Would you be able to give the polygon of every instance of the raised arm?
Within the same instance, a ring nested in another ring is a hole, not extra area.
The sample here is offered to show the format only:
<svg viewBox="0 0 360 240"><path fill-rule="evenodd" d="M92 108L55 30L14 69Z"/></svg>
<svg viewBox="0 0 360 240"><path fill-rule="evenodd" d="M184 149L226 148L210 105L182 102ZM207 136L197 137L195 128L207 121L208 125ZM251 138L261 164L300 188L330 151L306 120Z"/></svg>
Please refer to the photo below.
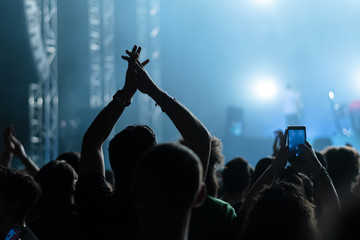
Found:
<svg viewBox="0 0 360 240"><path fill-rule="evenodd" d="M99 113L86 132L83 138L80 163L79 176L91 173L98 173L105 176L105 171L103 151L102 148L103 144L109 135L117 121L123 112L126 106L127 106L131 103L131 99L136 91L136 87L134 84L134 80L130 79L135 77L134 64L137 60L141 51L141 47L133 46L132 52L126 51L129 55L128 60L128 67L124 87L115 94L112 101ZM146 65L148 61L145 61L142 66Z"/></svg>
<svg viewBox="0 0 360 240"><path fill-rule="evenodd" d="M144 69L137 63L136 65L137 75L136 84L137 82L137 87L141 92L150 96L161 108L163 112L165 112L174 124L188 145L200 158L203 166L204 178L205 180L210 153L210 148L211 136L205 127L189 110L173 97L169 96L166 92L159 88Z"/></svg>
<svg viewBox="0 0 360 240"><path fill-rule="evenodd" d="M314 149L307 141L305 145L300 145L301 151L303 152L305 161L303 162L292 163L292 166L298 171L302 172L311 178L314 184L315 192L315 196L319 205L321 211L319 217L320 227L328 229L334 227L335 221L341 211L341 206L338 197L337 193L330 177L326 170L321 164L317 158Z"/></svg>
<svg viewBox="0 0 360 240"><path fill-rule="evenodd" d="M286 139L287 135L287 131L286 129L284 136L281 137L280 142L281 146L279 151L278 152L274 161L265 171L254 184L251 188L243 204L240 209L240 211L245 212L247 212L252 205L254 201L254 199L258 192L260 192L265 185L270 185L278 174L279 174L282 169L284 169L289 158L289 154L288 150L285 145L287 141L283 140Z"/></svg>
<svg viewBox="0 0 360 240"><path fill-rule="evenodd" d="M39 168L26 153L26 152L23 146L19 140L14 136L12 135L10 138L10 140L13 146L14 146L13 153L16 157L20 159L25 168L25 169L31 176L35 177L35 176L39 170Z"/></svg>

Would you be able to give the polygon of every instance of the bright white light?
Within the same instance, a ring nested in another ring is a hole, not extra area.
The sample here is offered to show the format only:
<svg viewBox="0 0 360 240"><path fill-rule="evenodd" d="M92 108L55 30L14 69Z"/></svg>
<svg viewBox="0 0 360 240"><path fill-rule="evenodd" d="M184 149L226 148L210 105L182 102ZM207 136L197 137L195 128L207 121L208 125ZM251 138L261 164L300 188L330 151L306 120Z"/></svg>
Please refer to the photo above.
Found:
<svg viewBox="0 0 360 240"><path fill-rule="evenodd" d="M268 100L273 99L276 95L278 90L275 81L270 77L261 77L254 81L254 90L256 95L259 99Z"/></svg>
<svg viewBox="0 0 360 240"><path fill-rule="evenodd" d="M263 6L267 6L272 4L274 0L254 0L256 4Z"/></svg>
<svg viewBox="0 0 360 240"><path fill-rule="evenodd" d="M333 91L329 91L329 97L332 101L334 98L334 92Z"/></svg>

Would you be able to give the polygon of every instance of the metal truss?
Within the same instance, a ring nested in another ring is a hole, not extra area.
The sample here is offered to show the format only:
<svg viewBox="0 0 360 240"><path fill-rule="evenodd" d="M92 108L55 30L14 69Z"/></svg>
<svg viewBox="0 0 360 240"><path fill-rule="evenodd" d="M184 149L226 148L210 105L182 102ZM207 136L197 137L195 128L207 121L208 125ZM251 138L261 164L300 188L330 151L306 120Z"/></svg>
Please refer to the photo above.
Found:
<svg viewBox="0 0 360 240"><path fill-rule="evenodd" d="M89 53L90 73L89 86L90 90L89 103L90 107L93 108L101 107L103 105L102 96L102 65L101 46L102 48L101 39L101 0L88 0L89 32Z"/></svg>
<svg viewBox="0 0 360 240"><path fill-rule="evenodd" d="M44 100L45 130L44 128L45 136L45 160L52 160L56 158L58 154L58 125L59 127L58 118L58 72L57 49L57 0L42 0L43 4L43 30L45 47L47 55L47 60L49 68L49 74L43 83L44 89Z"/></svg>
<svg viewBox="0 0 360 240"><path fill-rule="evenodd" d="M56 158L58 154L58 80L57 53L57 0L24 0L24 7L29 37L30 45L38 73L38 83L29 85L29 101L30 141L30 149L32 149L32 154L33 159L37 160L40 166L51 160Z"/></svg>
<svg viewBox="0 0 360 240"><path fill-rule="evenodd" d="M102 107L110 101L116 87L115 66L115 29L114 0L88 0L89 22L89 45L90 77L89 81L90 93L90 97L89 104L91 108L95 108Z"/></svg>
<svg viewBox="0 0 360 240"><path fill-rule="evenodd" d="M40 85L35 83L29 85L29 106L30 140L30 156L33 161L39 163L43 161L41 153L44 151L43 136L43 96L42 89Z"/></svg>
<svg viewBox="0 0 360 240"><path fill-rule="evenodd" d="M160 0L137 0L137 9L138 37L140 44L143 48L141 54L143 59L150 58L151 62L147 68L149 73L158 86L161 86L161 77L160 46L161 44L159 36L160 32ZM162 131L163 122L161 109L155 106L148 96L140 93L138 100L139 104L139 121L150 125L155 131L159 140L161 141L163 136Z"/></svg>
<svg viewBox="0 0 360 240"><path fill-rule="evenodd" d="M103 57L103 97L104 105L111 101L112 97L116 91L115 56L115 12L115 4L114 0L102 0L102 43L103 49L102 53Z"/></svg>

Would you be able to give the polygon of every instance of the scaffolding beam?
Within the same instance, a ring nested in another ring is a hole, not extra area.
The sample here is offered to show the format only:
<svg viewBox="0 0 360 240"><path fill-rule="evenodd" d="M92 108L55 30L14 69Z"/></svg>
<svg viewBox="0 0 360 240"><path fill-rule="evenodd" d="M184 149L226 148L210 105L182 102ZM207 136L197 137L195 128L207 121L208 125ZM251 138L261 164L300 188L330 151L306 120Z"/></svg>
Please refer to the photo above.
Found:
<svg viewBox="0 0 360 240"><path fill-rule="evenodd" d="M31 157L41 166L51 160L56 158L58 154L58 78L57 55L57 0L23 0L24 6L25 16L29 38L30 46L38 74L38 82L30 84L29 89L29 115L30 143Z"/></svg>

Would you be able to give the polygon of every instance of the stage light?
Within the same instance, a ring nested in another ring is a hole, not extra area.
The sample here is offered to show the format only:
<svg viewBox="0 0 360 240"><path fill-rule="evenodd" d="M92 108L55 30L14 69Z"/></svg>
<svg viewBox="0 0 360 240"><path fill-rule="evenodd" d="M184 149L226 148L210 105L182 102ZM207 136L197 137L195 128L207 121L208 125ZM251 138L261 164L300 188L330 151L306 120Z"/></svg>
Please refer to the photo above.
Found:
<svg viewBox="0 0 360 240"><path fill-rule="evenodd" d="M254 86L253 86L256 96L260 99L264 100L268 100L272 99L276 96L278 89L277 91L277 86L274 80L270 77L261 77L255 80L254 82Z"/></svg>
<svg viewBox="0 0 360 240"><path fill-rule="evenodd" d="M329 91L329 96L330 100L333 100L334 98L334 92L333 91Z"/></svg>

